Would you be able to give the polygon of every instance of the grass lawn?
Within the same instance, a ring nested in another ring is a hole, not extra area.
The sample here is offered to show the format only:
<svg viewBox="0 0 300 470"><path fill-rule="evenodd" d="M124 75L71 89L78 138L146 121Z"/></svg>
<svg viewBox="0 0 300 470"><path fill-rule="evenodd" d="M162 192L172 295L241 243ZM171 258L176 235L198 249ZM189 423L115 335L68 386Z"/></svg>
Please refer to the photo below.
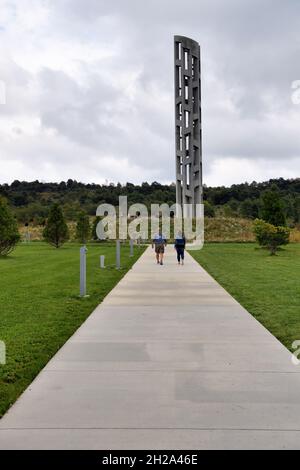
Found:
<svg viewBox="0 0 300 470"><path fill-rule="evenodd" d="M81 324L121 278L143 252L144 248L134 248L135 257L129 258L129 246L121 245L121 271L111 266L104 270L99 268L99 256L104 253L107 266L115 264L115 244L88 244L87 265L87 292L90 296L86 298L79 298L79 244L68 244L57 250L42 242L35 243L20 245L8 258L0 258L0 340L6 342L6 365L0 365L0 417L31 382L40 370Z"/></svg>
<svg viewBox="0 0 300 470"><path fill-rule="evenodd" d="M260 249L257 245L248 243L244 244L230 243L209 243L200 251L191 251L190 254L244 307L292 352L291 344L295 340L300 340L300 244L293 243L278 252L278 256L270 256L266 250Z"/></svg>

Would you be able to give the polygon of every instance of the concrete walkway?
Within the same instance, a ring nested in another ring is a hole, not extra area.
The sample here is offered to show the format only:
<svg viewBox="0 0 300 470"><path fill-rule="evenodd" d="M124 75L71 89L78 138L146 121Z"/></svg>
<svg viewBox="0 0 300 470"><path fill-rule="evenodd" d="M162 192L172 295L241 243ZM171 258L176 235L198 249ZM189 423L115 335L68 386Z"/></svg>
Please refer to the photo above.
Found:
<svg viewBox="0 0 300 470"><path fill-rule="evenodd" d="M159 449L300 448L300 366L292 366L290 353L188 255L185 266L177 266L173 248L168 247L165 266L156 266L150 247L130 271L51 361L0 422L0 449Z"/></svg>

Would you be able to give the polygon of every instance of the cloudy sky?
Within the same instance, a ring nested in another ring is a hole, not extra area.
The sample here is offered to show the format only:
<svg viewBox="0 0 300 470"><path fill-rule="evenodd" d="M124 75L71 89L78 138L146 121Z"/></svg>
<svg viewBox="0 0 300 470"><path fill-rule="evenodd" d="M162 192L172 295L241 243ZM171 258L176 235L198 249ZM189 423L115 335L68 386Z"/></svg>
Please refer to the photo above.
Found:
<svg viewBox="0 0 300 470"><path fill-rule="evenodd" d="M247 181L261 181L275 177L300 177L300 111L299 96L291 83L300 79L300 0L111 0L0 0L0 183L21 180L61 181L70 178L85 182L134 182L151 181L170 182L174 180L173 39L174 34L190 36L201 44L202 66L203 152L204 182L209 185L227 185Z"/></svg>

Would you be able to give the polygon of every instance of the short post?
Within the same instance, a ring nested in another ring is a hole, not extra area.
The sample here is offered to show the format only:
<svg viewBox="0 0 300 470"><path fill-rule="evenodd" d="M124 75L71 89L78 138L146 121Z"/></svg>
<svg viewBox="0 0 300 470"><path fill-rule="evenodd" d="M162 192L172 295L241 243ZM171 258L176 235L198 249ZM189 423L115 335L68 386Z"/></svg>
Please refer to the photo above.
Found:
<svg viewBox="0 0 300 470"><path fill-rule="evenodd" d="M86 295L86 256L87 250L86 246L84 246L80 248L80 296L83 297Z"/></svg>
<svg viewBox="0 0 300 470"><path fill-rule="evenodd" d="M120 260L120 240L116 240L116 269L120 269L121 265Z"/></svg>
<svg viewBox="0 0 300 470"><path fill-rule="evenodd" d="M131 258L134 254L134 240L132 239L130 239L130 256Z"/></svg>
<svg viewBox="0 0 300 470"><path fill-rule="evenodd" d="M105 255L100 255L100 268L105 268Z"/></svg>

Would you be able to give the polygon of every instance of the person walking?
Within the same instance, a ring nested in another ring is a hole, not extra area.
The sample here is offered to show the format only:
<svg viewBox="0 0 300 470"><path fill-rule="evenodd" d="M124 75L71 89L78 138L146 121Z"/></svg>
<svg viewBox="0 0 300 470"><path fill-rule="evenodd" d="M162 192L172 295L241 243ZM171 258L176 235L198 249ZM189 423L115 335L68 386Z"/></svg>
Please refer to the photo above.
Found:
<svg viewBox="0 0 300 470"><path fill-rule="evenodd" d="M155 252L157 264L163 265L163 262L165 247L167 245L167 241L165 237L163 236L161 231L159 231L159 233L155 235L153 240L152 243L152 249L153 247L155 248Z"/></svg>
<svg viewBox="0 0 300 470"><path fill-rule="evenodd" d="M177 253L177 257L178 265L180 265L180 262L183 266L184 262L184 253L185 249L186 241L184 234L181 233L183 232L178 232L178 233L175 240L174 247L175 248Z"/></svg>

